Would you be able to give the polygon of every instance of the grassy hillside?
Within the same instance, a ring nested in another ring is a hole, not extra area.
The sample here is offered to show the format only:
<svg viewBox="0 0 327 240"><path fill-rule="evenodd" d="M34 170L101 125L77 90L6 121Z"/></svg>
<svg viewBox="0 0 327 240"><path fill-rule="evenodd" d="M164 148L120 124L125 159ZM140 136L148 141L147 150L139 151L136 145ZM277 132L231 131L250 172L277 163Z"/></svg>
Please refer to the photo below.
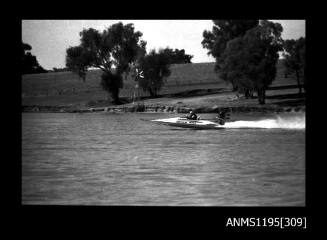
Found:
<svg viewBox="0 0 327 240"><path fill-rule="evenodd" d="M95 101L107 99L108 93L103 90L100 85L100 81L102 72L99 70L92 70L87 73L85 84L76 75L70 72L62 72L38 74L30 74L22 76L22 105L57 105L84 104L91 101ZM218 76L214 71L214 63L195 63L191 64L180 64L171 66L172 74L168 79L160 94L169 94L198 89L208 89L223 88L230 89L230 85L218 78ZM296 84L295 78L284 78L284 69L280 61L277 66L277 74L276 79L272 85L273 86ZM124 88L121 90L120 97L130 97L133 95L135 82L129 74L124 82ZM149 95L140 90L141 97Z"/></svg>

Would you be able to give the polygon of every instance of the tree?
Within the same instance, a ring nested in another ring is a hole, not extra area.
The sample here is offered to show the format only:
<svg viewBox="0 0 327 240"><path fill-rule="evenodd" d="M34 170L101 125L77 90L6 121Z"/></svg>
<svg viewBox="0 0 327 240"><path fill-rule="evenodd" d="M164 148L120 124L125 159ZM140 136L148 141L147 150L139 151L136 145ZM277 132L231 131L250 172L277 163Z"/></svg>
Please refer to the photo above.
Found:
<svg viewBox="0 0 327 240"><path fill-rule="evenodd" d="M119 89L123 87L123 74L125 74L125 79L130 69L132 63L145 54L146 50L145 51L146 42L141 39L142 33L134 30L133 24L128 24L124 25L120 22L112 25L102 32L102 33L92 28L84 29L80 34L80 46L71 47L66 50L66 65L69 69L78 74L85 82L85 75L90 67L100 68L103 72L101 79L101 85L103 89L109 92L115 103L119 104Z"/></svg>
<svg viewBox="0 0 327 240"><path fill-rule="evenodd" d="M220 68L220 62L221 56L226 48L228 42L238 37L244 36L246 32L250 29L255 27L259 25L259 20L213 20L214 25L211 32L206 30L203 33L203 41L201 42L203 47L208 49L208 55L212 55L216 60L216 64L215 69L217 72Z"/></svg>
<svg viewBox="0 0 327 240"><path fill-rule="evenodd" d="M228 42L238 37L244 36L246 32L250 29L255 27L259 25L259 20L213 20L214 25L211 32L206 30L203 33L203 41L201 42L203 47L208 49L208 55L211 55L216 59L215 70L218 73L221 68L221 61L222 61L221 57L225 50ZM233 91L238 90L236 85L232 81Z"/></svg>
<svg viewBox="0 0 327 240"><path fill-rule="evenodd" d="M86 50L85 52L82 46L77 46L75 47L71 47L66 50L66 67L70 70L75 73L85 82L86 78L86 71L87 73L89 59L88 58Z"/></svg>
<svg viewBox="0 0 327 240"><path fill-rule="evenodd" d="M21 50L22 66L21 70L21 74L42 73L46 73L47 71L42 67L39 64L36 57L32 55L29 51L33 50L32 49L32 48L29 44L25 43L22 42Z"/></svg>
<svg viewBox="0 0 327 240"><path fill-rule="evenodd" d="M161 49L157 52L151 49L150 53L141 58L139 62L139 67L143 73L144 78L139 78L139 84L142 89L149 92L152 97L156 97L161 88L164 84L164 82L171 73L170 68L169 70L171 60L169 56L166 54L165 49Z"/></svg>
<svg viewBox="0 0 327 240"><path fill-rule="evenodd" d="M284 46L284 51L283 55L285 58L284 65L286 68L287 73L295 73L300 95L302 92L302 90L300 82L300 76L302 75L305 83L305 38L302 37L296 40L293 39L289 40L285 40L284 43L283 48Z"/></svg>
<svg viewBox="0 0 327 240"><path fill-rule="evenodd" d="M247 90L256 90L258 95L258 100L260 104L265 104L265 91L275 78L276 74L276 66L279 56L278 52L282 50L282 45L283 41L281 37L282 27L279 23L274 23L263 19L258 26L247 31L245 35L236 38L228 42L226 49L221 56L220 69L220 77L225 80L231 82L240 89Z"/></svg>
<svg viewBox="0 0 327 240"><path fill-rule="evenodd" d="M185 50L184 49L178 50L180 49L176 49L174 50L167 47L162 51L168 56L170 60L170 64L176 64L191 63L191 59L193 58L193 55L191 55L185 54Z"/></svg>

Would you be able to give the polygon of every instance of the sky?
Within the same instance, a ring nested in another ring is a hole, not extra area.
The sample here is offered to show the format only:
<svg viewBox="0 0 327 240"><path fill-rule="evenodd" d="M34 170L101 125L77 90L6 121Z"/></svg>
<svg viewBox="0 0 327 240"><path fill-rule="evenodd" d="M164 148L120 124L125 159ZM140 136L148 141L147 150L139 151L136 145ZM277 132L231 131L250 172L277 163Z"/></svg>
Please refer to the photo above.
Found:
<svg viewBox="0 0 327 240"><path fill-rule="evenodd" d="M186 54L193 55L192 63L207 62L214 62L214 58L207 55L207 49L203 48L201 42L203 39L202 34L204 30L211 30L213 25L212 20L22 20L22 41L32 46L32 54L36 56L39 63L43 68L50 70L54 68L61 68L65 67L65 63L66 49L71 46L77 46L80 42L80 38L79 33L84 29L93 28L102 31L111 25L121 21L123 24L134 23L135 31L139 31L143 33L142 39L147 42L147 50L163 48L168 47L172 48L185 49ZM282 23L283 29L282 39L296 39L300 37L305 37L305 20L270 20L270 21Z"/></svg>

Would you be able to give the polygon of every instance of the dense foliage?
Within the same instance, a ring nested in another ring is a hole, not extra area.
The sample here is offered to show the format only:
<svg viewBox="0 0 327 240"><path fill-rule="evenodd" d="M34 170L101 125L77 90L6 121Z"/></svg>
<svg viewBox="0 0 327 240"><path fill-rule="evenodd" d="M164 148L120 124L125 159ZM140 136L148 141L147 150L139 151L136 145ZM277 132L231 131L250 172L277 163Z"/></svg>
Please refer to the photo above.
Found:
<svg viewBox="0 0 327 240"><path fill-rule="evenodd" d="M36 56L33 56L30 51L32 50L32 48L29 44L25 43L22 42L21 50L22 66L21 70L21 74L42 73L46 73L47 71L42 67L40 65L37 60Z"/></svg>
<svg viewBox="0 0 327 240"><path fill-rule="evenodd" d="M176 49L174 50L167 47L163 51L164 54L168 54L167 55L169 59L170 64L179 64L188 63L192 63L191 60L194 57L191 55L186 54L184 49L178 50L180 49Z"/></svg>
<svg viewBox="0 0 327 240"><path fill-rule="evenodd" d="M213 56L216 60L216 64L215 69L216 71L220 69L220 64L221 56L226 48L228 42L238 37L244 36L247 31L248 30L255 27L259 25L259 20L213 20L214 25L211 32L206 30L203 33L203 37L202 46L208 50L208 54Z"/></svg>
<svg viewBox="0 0 327 240"><path fill-rule="evenodd" d="M132 63L145 54L146 41L141 40L142 33L134 30L133 24L128 24L124 25L120 22L112 25L102 32L102 33L92 28L84 29L80 34L80 45L78 46L68 48L66 52L66 66L81 77L85 82L85 76L88 68L92 67L101 69L103 72L101 86L110 93L113 99L117 103L119 103L119 89L123 87L123 74L127 75L130 70L130 67Z"/></svg>
<svg viewBox="0 0 327 240"><path fill-rule="evenodd" d="M157 52L154 50L152 50L146 55L139 60L139 68L142 72L143 76L142 78L138 78L139 84L142 89L149 92L151 96L156 97L159 91L164 84L164 82L171 73L169 68L171 63L171 58L166 53L167 49L162 49Z"/></svg>
<svg viewBox="0 0 327 240"><path fill-rule="evenodd" d="M284 52L283 54L285 58L284 65L288 74L293 73L295 73L299 89L299 93L303 92L302 91L301 85L300 83L300 79L301 75L303 77L304 85L305 86L306 79L305 76L305 38L302 37L296 40L293 39L284 41Z"/></svg>
<svg viewBox="0 0 327 240"><path fill-rule="evenodd" d="M234 89L249 94L248 92L257 91L259 104L265 104L265 91L275 78L276 74L276 66L279 56L278 52L282 50L282 44L281 33L283 30L281 24L263 20L258 24L257 20L249 21L251 20L237 21L222 21L215 21L216 27L214 27L212 33L204 32L203 46L209 49L209 54L212 54L216 59L216 68L219 72L219 76L224 80L232 83Z"/></svg>

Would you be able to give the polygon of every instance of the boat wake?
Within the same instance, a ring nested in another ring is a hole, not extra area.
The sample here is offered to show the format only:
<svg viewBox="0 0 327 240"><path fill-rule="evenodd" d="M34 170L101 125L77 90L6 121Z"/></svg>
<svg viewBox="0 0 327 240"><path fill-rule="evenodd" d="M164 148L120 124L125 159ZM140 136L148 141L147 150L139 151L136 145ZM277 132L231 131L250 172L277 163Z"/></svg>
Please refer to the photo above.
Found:
<svg viewBox="0 0 327 240"><path fill-rule="evenodd" d="M272 129L276 128L283 129L305 129L305 115L304 113L300 115L290 116L277 116L276 118L272 119L267 119L252 121L244 121L226 122L224 126L226 128L255 128Z"/></svg>

